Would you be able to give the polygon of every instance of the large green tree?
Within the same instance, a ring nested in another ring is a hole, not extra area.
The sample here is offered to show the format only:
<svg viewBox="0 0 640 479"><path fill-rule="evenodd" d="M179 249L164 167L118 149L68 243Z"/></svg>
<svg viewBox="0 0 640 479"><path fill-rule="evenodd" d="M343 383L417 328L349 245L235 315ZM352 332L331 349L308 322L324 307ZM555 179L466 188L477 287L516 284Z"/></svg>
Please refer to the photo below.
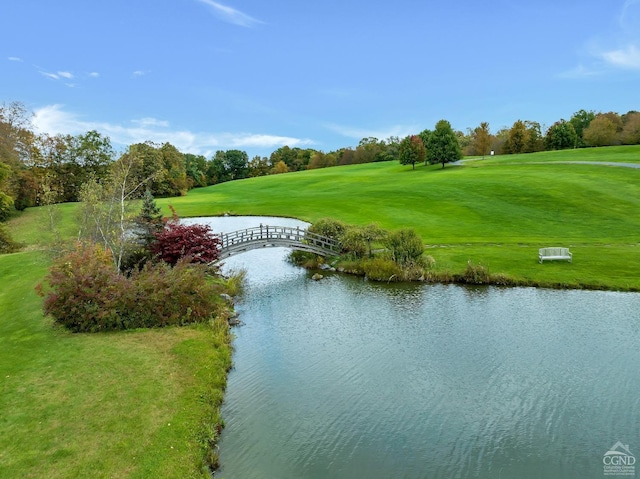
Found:
<svg viewBox="0 0 640 479"><path fill-rule="evenodd" d="M462 158L462 151L456 134L448 121L443 119L437 123L434 130L429 136L427 146L426 144L428 162L432 164L441 163L444 169L445 163L454 162Z"/></svg>

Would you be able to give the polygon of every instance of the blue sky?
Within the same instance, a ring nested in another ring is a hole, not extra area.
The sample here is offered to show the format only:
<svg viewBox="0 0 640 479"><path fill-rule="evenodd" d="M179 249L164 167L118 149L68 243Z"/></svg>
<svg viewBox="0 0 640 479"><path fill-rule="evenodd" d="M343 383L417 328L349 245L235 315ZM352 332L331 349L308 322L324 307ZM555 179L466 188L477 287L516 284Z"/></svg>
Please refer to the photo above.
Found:
<svg viewBox="0 0 640 479"><path fill-rule="evenodd" d="M20 101L35 113L34 123L41 132L78 134L94 128L109 137L118 148L141 141L171 142L182 151L210 155L217 150L238 149L265 156L284 144L328 151L357 144L362 137L403 136L433 127L438 120L447 119L456 130L465 130L487 120L493 133L519 119L537 121L546 126L581 109L622 113L640 109L640 0L512 0L458 1L270 0L6 0L0 8L0 102Z"/></svg>

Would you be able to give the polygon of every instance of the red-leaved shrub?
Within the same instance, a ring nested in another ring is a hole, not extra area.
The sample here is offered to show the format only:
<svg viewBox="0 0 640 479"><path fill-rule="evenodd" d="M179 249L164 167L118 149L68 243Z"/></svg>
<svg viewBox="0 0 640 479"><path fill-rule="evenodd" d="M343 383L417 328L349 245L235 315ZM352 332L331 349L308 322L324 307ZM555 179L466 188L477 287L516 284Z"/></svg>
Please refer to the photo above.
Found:
<svg viewBox="0 0 640 479"><path fill-rule="evenodd" d="M153 253L159 256L162 260L171 265L175 265L179 260L183 258L195 263L202 263L207 264L217 260L219 257L219 249L221 246L220 238L212 232L210 226L201 224L188 225L182 224L176 221L170 221L161 232L155 233L156 241L152 247Z"/></svg>

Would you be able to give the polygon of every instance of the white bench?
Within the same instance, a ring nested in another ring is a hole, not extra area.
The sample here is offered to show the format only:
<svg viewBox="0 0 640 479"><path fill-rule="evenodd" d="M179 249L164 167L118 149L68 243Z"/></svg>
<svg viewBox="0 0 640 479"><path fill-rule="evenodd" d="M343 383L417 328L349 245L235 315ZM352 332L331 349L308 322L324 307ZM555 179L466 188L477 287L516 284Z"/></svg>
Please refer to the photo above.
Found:
<svg viewBox="0 0 640 479"><path fill-rule="evenodd" d="M545 260L568 260L571 264L572 260L572 254L568 248L560 247L548 247L539 249L539 261L541 264Z"/></svg>

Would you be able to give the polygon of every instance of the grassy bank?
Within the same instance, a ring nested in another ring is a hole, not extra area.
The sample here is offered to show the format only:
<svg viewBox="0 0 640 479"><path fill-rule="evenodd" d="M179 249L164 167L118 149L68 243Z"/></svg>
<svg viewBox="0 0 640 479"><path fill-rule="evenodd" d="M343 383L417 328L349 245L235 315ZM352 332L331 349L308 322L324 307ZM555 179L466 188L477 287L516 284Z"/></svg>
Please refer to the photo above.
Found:
<svg viewBox="0 0 640 479"><path fill-rule="evenodd" d="M33 289L43 277L49 265L49 256L38 250L37 243L48 243L54 237L46 231L43 210L32 209L9 224L16 239L28 244L25 252L0 256L0 277L4 286L0 291L0 412L0 478L50 477L123 478L207 478L205 458L209 450L209 440L220 424L219 411L231 357L228 328L221 323L188 327L106 334L72 334L53 326L42 314L42 300ZM73 205L62 205L61 231L68 236L73 232Z"/></svg>
<svg viewBox="0 0 640 479"><path fill-rule="evenodd" d="M637 162L640 157L640 146L597 148L499 157L494 159L468 162L462 166L419 166L414 170L394 162L339 167L236 181L190 191L187 196L158 201L165 206L173 204L180 216L207 216L227 213L284 216L295 217L312 222L327 216L358 225L375 222L385 229L414 228L428 245L440 273L456 273L463 270L469 260L487 267L493 273L504 273L525 283L630 290L640 290L640 245L640 215L636 214L640 205L640 169L559 163L569 161L604 161ZM574 254L574 263L537 263L537 249L547 246L568 246Z"/></svg>

